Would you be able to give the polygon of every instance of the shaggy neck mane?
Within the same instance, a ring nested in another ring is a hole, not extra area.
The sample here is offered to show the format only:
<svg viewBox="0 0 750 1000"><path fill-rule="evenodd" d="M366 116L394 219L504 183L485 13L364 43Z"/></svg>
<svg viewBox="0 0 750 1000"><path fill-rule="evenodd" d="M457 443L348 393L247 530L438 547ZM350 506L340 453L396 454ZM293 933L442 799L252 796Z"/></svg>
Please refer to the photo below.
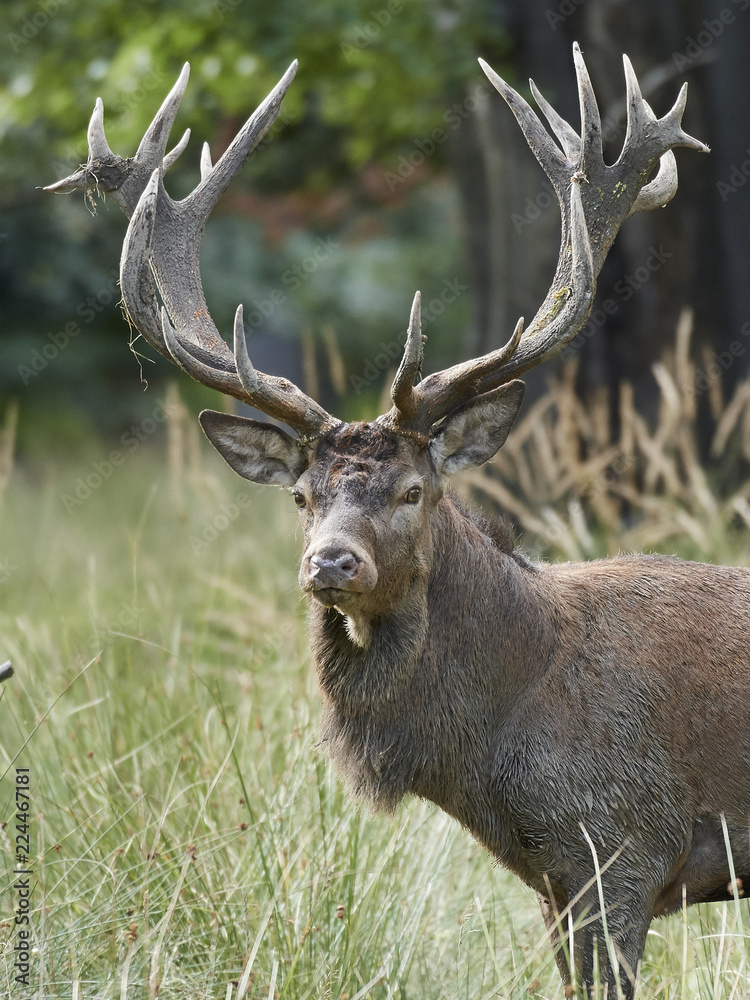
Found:
<svg viewBox="0 0 750 1000"><path fill-rule="evenodd" d="M344 616L334 608L325 608L311 600L310 626L311 644L324 702L322 738L335 764L355 792L382 808L392 809L407 790L413 790L429 761L429 742L420 731L420 719L430 718L430 702L440 699L442 666L446 658L457 662L459 656L445 643L446 633L452 633L454 642L459 641L456 626L450 622L452 612L481 597L475 592L482 574L481 565L526 562L513 551L511 538L500 522L489 524L464 508L450 495L440 501L430 521L432 547L429 571L413 578L409 591L395 609L371 623L370 642L364 649L349 637ZM465 622L459 624L461 631L471 627Z"/></svg>

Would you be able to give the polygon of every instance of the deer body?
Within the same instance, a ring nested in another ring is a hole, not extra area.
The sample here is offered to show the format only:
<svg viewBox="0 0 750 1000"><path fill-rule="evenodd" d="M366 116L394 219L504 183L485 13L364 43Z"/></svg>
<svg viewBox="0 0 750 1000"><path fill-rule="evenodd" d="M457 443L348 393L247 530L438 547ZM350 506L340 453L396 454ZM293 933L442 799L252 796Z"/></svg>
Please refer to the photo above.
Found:
<svg viewBox="0 0 750 1000"><path fill-rule="evenodd" d="M534 565L514 551L505 529L466 512L446 491L450 475L490 460L507 438L525 391L516 377L571 343L592 312L597 273L627 215L663 206L678 188L674 147L707 148L682 130L685 86L669 113L657 120L626 58L627 132L622 152L614 164L603 162L601 117L580 50L573 46L581 111L579 134L530 86L555 140L523 98L483 63L486 74L510 107L559 198L562 220L561 249L552 286L527 331L521 319L506 347L420 379L424 358L419 292L414 298L403 358L391 388L392 409L371 423L344 424L289 381L256 371L249 358L241 305L236 312L232 351L209 316L200 280L199 243L210 210L274 120L297 68L294 63L214 165L204 145L199 186L180 202L167 195L162 178L186 146L188 132L169 154L165 146L189 77L186 66L131 159L115 155L105 140L101 100L91 116L88 163L50 189L95 188L110 195L130 219L121 262L121 287L128 316L149 344L195 378L262 411L297 432L296 438L274 425L210 410L200 415L204 432L226 461L245 479L290 490L299 508L306 541L298 581L309 597L311 642L324 703L323 741L355 793L388 810L409 792L431 800L461 822L489 851L537 892L564 983L576 973L588 988L595 984L595 949L606 991L631 997L650 919L691 902L731 898L750 882L750 572L639 556L560 566Z"/></svg>
<svg viewBox="0 0 750 1000"><path fill-rule="evenodd" d="M533 564L514 551L500 525L488 526L464 510L439 488L422 502L432 505L412 553L399 553L409 579L399 581L389 612L364 628L347 626L346 608L312 602L310 624L312 648L324 701L323 742L354 792L383 808L391 808L408 792L430 800L461 822L490 852L538 893L544 913L571 911L576 919L599 910L591 845L601 867L608 928L625 966L635 971L652 917L674 912L686 903L731 899L734 893L720 816L725 816L739 892L750 877L750 570L693 564L669 557L631 556L577 564ZM342 456L322 439L312 469L330 504L337 491L328 474ZM358 498L358 511L382 508L388 477L372 465L366 482L375 499ZM352 540L347 524L337 532L340 548L369 547L360 526ZM374 544L378 554L394 547L384 518ZM308 548L317 546L315 528L308 532ZM351 636L365 631L364 646ZM319 531L332 544L324 522Z"/></svg>

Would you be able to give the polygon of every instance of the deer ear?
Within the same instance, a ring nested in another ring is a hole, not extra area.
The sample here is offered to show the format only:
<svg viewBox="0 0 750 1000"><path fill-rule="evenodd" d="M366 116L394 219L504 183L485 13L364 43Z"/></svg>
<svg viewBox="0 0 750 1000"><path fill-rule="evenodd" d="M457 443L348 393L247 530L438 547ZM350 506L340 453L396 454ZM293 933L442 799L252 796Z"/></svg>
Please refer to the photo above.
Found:
<svg viewBox="0 0 750 1000"><path fill-rule="evenodd" d="M526 386L521 380L514 380L490 392L484 394L446 418L431 440L429 448L438 471L447 476L467 468L479 466L490 460L504 443L520 409Z"/></svg>
<svg viewBox="0 0 750 1000"><path fill-rule="evenodd" d="M256 483L288 487L295 484L307 465L307 461L294 438L276 426L247 418L205 409L199 416L199 420L206 435L211 443L230 466L242 477Z"/></svg>

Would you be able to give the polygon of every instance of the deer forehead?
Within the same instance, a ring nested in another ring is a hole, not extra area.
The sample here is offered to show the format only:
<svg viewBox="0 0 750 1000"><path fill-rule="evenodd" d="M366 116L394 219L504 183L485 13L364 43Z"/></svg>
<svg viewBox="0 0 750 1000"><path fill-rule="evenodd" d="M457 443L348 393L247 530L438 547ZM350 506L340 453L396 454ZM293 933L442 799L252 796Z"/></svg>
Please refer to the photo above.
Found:
<svg viewBox="0 0 750 1000"><path fill-rule="evenodd" d="M309 469L303 479L307 479L310 488L317 497L333 499L342 494L350 497L369 498L371 503L387 500L406 481L425 482L430 464L429 455L412 441L373 423L355 423L341 426L323 435L316 445Z"/></svg>

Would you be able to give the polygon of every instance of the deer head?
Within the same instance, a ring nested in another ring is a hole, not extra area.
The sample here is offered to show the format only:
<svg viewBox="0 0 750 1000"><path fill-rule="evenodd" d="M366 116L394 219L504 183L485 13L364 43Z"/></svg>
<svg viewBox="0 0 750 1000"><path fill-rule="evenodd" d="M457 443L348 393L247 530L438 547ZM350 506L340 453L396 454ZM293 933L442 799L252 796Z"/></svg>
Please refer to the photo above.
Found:
<svg viewBox="0 0 750 1000"><path fill-rule="evenodd" d="M46 189L60 192L93 186L111 196L130 218L121 261L121 289L128 316L147 342L198 381L249 404L290 428L294 435L274 425L209 410L199 416L206 435L231 467L244 478L290 489L301 512L306 542L299 584L323 605L340 607L361 640L364 621L397 604L429 561L429 513L442 495L447 478L459 470L487 462L504 443L522 403L524 386L517 376L558 353L585 325L593 305L597 275L623 221L631 214L665 204L677 189L677 171L672 147L708 148L682 130L686 84L672 109L658 120L642 96L628 57L624 58L627 99L627 132L620 158L610 166L603 161L601 117L579 47L573 49L580 103L580 135L558 115L531 82L531 90L557 141L522 97L481 60L483 70L510 107L558 197L562 219L561 249L551 288L527 330L521 318L505 347L419 380L424 360L419 293L414 297L403 357L391 389L392 408L369 423L343 424L290 382L255 370L248 355L241 305L236 313L232 351L222 339L207 310L199 269L199 242L212 207L273 122L296 71L295 61L214 166L204 144L199 185L182 201L173 201L164 188L164 175L188 143L189 131L168 155L165 146L189 77L187 64L131 159L113 154L105 138L102 101L98 99L89 128L89 159L76 173Z"/></svg>

